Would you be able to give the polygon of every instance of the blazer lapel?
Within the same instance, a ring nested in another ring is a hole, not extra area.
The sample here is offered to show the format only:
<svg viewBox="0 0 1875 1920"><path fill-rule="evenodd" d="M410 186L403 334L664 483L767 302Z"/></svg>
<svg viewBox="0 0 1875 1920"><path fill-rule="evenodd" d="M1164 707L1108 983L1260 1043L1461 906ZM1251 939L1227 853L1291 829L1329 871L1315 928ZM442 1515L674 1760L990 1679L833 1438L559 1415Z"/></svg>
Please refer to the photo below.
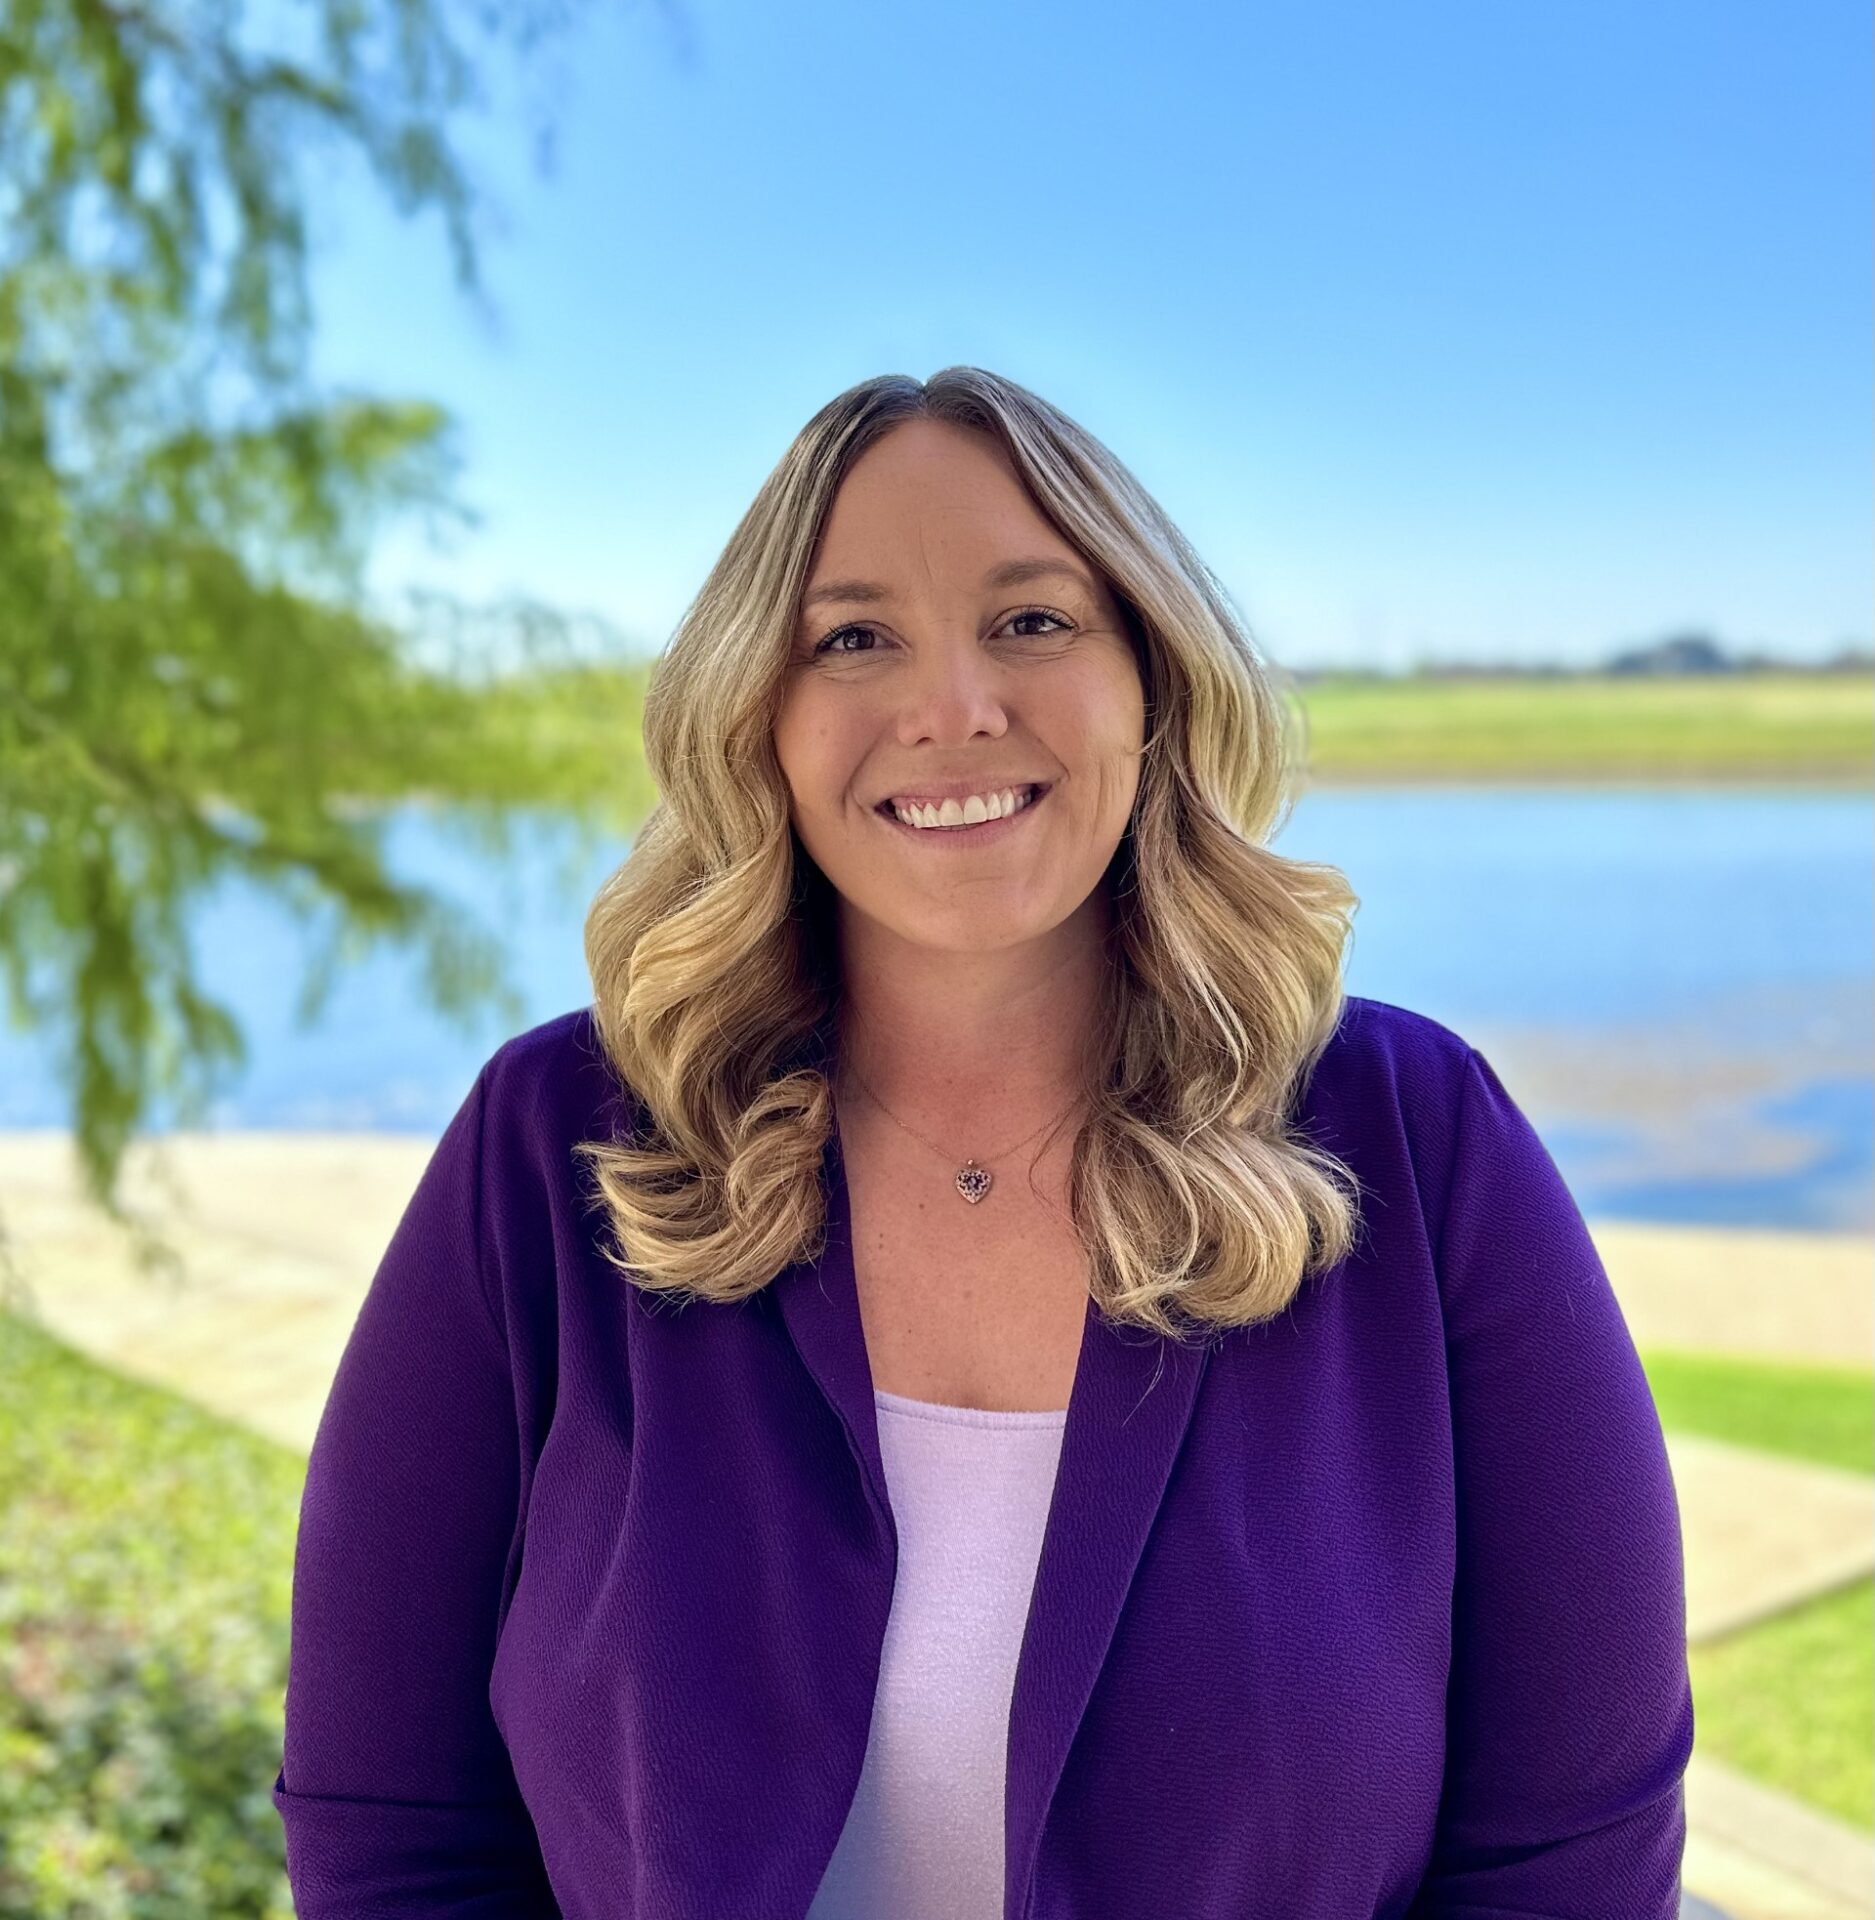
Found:
<svg viewBox="0 0 1875 1920"><path fill-rule="evenodd" d="M1049 1808L1191 1418L1210 1345L1181 1343L1103 1319L1090 1297L1077 1373L1070 1398L1057 1476L1014 1684L1007 1749L1005 1916L1022 1920Z"/></svg>
<svg viewBox="0 0 1875 1920"><path fill-rule="evenodd" d="M1007 1745L1005 1912L1008 1920L1021 1920L1046 1817L1190 1421L1210 1344L1171 1341L1102 1318L1090 1296L1053 1493L1015 1677ZM821 1258L792 1267L774 1283L781 1316L805 1365L844 1424L884 1536L895 1541L852 1255L850 1195L836 1126L825 1155L826 1241Z"/></svg>

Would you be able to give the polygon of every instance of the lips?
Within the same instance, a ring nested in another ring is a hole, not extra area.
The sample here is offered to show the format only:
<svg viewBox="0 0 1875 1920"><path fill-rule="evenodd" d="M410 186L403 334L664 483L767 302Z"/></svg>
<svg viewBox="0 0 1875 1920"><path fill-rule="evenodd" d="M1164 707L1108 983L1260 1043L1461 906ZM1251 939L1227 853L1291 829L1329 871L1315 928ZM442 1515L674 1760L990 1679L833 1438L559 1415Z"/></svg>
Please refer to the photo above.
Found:
<svg viewBox="0 0 1875 1920"><path fill-rule="evenodd" d="M874 811L889 819L896 819L895 807L902 804L919 806L940 805L949 798L961 803L973 794L983 797L1008 790L1020 795L1027 794L1031 805L1048 791L1053 783L1039 780L1006 780L969 787L946 785L934 789L908 789L901 793L889 795L875 805Z"/></svg>
<svg viewBox="0 0 1875 1920"><path fill-rule="evenodd" d="M874 810L890 828L901 834L912 835L927 843L958 846L993 843L1006 834L1020 830L1026 817L1036 810L1052 789L1049 784L1030 782L1021 785L1016 791L1032 795L1012 813L980 822L921 827L900 819L889 800Z"/></svg>

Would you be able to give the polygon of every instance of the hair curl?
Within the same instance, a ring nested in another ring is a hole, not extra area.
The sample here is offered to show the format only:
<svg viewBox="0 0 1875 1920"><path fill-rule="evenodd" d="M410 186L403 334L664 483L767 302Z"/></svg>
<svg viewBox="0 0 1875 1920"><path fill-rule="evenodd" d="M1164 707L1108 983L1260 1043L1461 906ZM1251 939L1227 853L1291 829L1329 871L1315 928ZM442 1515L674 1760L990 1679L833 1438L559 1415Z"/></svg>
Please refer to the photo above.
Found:
<svg viewBox="0 0 1875 1920"><path fill-rule="evenodd" d="M837 998L832 888L796 839L772 734L800 599L823 522L844 474L865 449L906 419L931 418L994 436L1044 515L1116 592L1140 657L1149 724L1135 812L1111 867L1113 960L1083 1058L1085 1106L1068 1176L1071 1211L1102 1313L1165 1335L1254 1324L1281 1314L1308 1276L1344 1257L1359 1231L1357 1176L1293 1127L1292 1107L1342 1015L1344 953L1357 900L1337 867L1280 857L1264 844L1290 811L1306 730L1279 672L1258 657L1221 584L1128 470L1087 431L1026 388L976 367L950 367L924 382L896 374L860 382L817 411L764 482L657 663L643 710L645 758L662 797L593 902L584 928L597 1034L640 1114L631 1138L579 1143L613 1234L605 1254L639 1288L687 1301L739 1302L824 1244L823 1155L836 1121L823 1046Z"/></svg>

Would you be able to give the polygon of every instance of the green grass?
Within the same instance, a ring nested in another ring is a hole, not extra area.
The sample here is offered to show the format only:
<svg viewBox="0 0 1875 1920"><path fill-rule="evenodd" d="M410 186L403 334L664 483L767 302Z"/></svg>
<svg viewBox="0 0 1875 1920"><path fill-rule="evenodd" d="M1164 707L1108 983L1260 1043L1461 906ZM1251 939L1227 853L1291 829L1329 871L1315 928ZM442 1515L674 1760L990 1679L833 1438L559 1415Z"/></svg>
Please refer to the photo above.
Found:
<svg viewBox="0 0 1875 1920"><path fill-rule="evenodd" d="M1875 678L1865 674L1752 674L1656 678L1603 676L1461 680L1329 678L1296 688L1308 736L1307 766L1312 781L1517 779L1600 780L1760 779L1865 786L1875 784Z"/></svg>
<svg viewBox="0 0 1875 1920"><path fill-rule="evenodd" d="M1875 1833L1875 1580L1864 1579L1689 1652L1697 1749L1869 1833ZM1744 1360L1726 1356L1649 1349L1641 1357L1665 1430L1705 1436L1875 1478L1875 1371Z"/></svg>
<svg viewBox="0 0 1875 1920"><path fill-rule="evenodd" d="M7 1409L6 1443L0 1450L0 1920L70 1914L138 1916L138 1920L292 1920L282 1829L269 1795L281 1752L292 1558L305 1464L300 1458L165 1391L115 1375L19 1317L0 1311L0 1405Z"/></svg>
<svg viewBox="0 0 1875 1920"><path fill-rule="evenodd" d="M1875 1580L1865 1579L1780 1614L1760 1626L1689 1650L1697 1748L1864 1831L1875 1835L1875 1590Z"/></svg>
<svg viewBox="0 0 1875 1920"><path fill-rule="evenodd" d="M1865 1368L1839 1368L1752 1360L1713 1354L1650 1350L1640 1355L1664 1427L1867 1475L1875 1475L1875 1373Z"/></svg>

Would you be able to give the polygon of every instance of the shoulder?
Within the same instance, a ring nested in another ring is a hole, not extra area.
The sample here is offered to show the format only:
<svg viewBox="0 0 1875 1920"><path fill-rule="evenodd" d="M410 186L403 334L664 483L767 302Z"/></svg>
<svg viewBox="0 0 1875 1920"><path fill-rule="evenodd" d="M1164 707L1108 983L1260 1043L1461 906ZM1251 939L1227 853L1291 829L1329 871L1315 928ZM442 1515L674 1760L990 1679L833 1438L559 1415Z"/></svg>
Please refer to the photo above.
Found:
<svg viewBox="0 0 1875 1920"><path fill-rule="evenodd" d="M1326 1136L1322 1141L1365 1177L1409 1166L1424 1221L1444 1267L1481 1270L1525 1260L1536 1243L1583 1266L1593 1262L1587 1230L1567 1182L1537 1129L1482 1050L1439 1021L1387 1003L1351 997L1337 1031L1321 1057L1303 1110Z"/></svg>
<svg viewBox="0 0 1875 1920"><path fill-rule="evenodd" d="M1348 995L1334 1031L1308 1077L1301 1104L1305 1116L1347 1132L1397 1129L1417 1138L1438 1129L1439 1121L1454 1115L1477 1051L1454 1029L1425 1014L1378 999Z"/></svg>
<svg viewBox="0 0 1875 1920"><path fill-rule="evenodd" d="M1474 1049L1461 1034L1430 1016L1380 999L1348 994L1336 1028L1322 1056L1318 1071L1398 1081L1416 1088L1442 1085L1462 1076Z"/></svg>
<svg viewBox="0 0 1875 1920"><path fill-rule="evenodd" d="M490 1310L505 1337L516 1370L550 1373L556 1348L556 1303L570 1273L570 1250L588 1242L593 1226L589 1169L577 1149L587 1142L616 1140L629 1134L638 1108L605 1052L590 1005L536 1023L502 1042L484 1061L462 1113L473 1116L477 1178L474 1199L475 1230Z"/></svg>
<svg viewBox="0 0 1875 1920"><path fill-rule="evenodd" d="M1482 1091L1509 1102L1484 1057L1462 1034L1431 1016L1379 999L1348 995L1335 1030L1313 1068L1297 1108L1298 1121L1317 1144L1336 1154L1372 1187L1383 1192L1409 1180L1430 1231L1436 1233L1466 1156L1467 1117Z"/></svg>
<svg viewBox="0 0 1875 1920"><path fill-rule="evenodd" d="M638 1104L611 1063L600 1038L592 1007L586 1004L520 1031L494 1049L477 1077L489 1139L515 1147L531 1147L558 1160L569 1141L617 1137L631 1130Z"/></svg>

